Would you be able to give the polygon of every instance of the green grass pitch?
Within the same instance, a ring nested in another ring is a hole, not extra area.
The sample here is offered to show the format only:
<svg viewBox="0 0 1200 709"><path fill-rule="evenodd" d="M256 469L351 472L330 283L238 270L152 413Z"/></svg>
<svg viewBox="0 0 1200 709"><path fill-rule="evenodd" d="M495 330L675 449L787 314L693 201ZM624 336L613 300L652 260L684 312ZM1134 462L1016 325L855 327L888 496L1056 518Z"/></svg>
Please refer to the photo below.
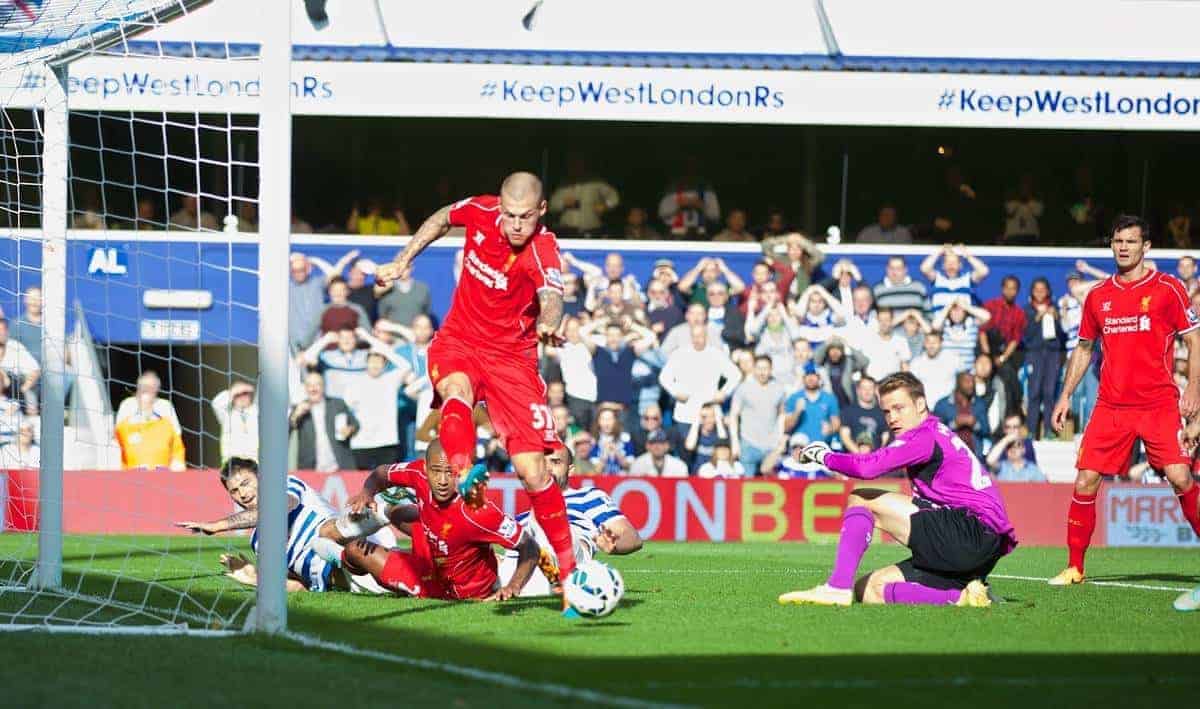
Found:
<svg viewBox="0 0 1200 709"><path fill-rule="evenodd" d="M286 639L81 636L34 633L0 634L0 706L27 706L338 706L537 707L547 705L857 706L1066 707L1194 707L1200 692L1200 615L1173 611L1174 590L1200 583L1200 554L1175 550L1096 549L1088 559L1091 579L1136 587L1092 585L1063 589L1005 576L1045 578L1060 569L1063 549L1020 549L997 567L992 586L1007 601L987 609L892 607L827 608L778 606L777 593L821 582L835 553L831 546L783 544L655 544L631 557L609 559L624 575L629 589L618 613L601 621L563 621L552 599L530 599L501 604L450 603L332 594L297 594L289 600L289 626L301 634L409 660L402 663L305 647ZM253 591L238 589L220 575L215 558L230 542L199 538L70 537L66 546L67 579L83 568L151 579L227 612L245 606ZM175 594L91 572L81 580L86 590L155 604L170 602ZM33 547L28 537L0 534L0 559L27 557ZM903 559L905 549L875 544L863 567L872 568ZM25 593L0 591L0 624L29 599ZM443 670L445 664L490 675L472 678ZM12 576L12 561L0 564L0 580ZM595 694L562 696L563 688L589 690ZM96 611L63 607L59 613Z"/></svg>

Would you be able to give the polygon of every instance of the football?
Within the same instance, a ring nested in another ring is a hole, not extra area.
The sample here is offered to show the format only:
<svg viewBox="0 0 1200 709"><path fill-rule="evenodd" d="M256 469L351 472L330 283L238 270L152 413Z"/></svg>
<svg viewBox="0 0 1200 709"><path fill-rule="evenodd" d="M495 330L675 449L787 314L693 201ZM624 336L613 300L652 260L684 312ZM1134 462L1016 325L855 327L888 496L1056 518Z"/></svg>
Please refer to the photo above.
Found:
<svg viewBox="0 0 1200 709"><path fill-rule="evenodd" d="M598 560L589 560L578 565L566 580L564 591L567 602L581 615L592 617L603 617L614 611L624 594L624 581L617 570Z"/></svg>

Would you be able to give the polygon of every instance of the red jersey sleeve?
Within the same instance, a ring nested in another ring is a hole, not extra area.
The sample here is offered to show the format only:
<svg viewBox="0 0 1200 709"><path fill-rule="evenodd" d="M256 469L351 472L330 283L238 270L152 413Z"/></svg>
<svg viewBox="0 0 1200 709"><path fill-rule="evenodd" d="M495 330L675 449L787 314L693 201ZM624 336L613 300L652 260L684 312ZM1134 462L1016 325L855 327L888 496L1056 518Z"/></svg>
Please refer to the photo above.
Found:
<svg viewBox="0 0 1200 709"><path fill-rule="evenodd" d="M419 460L406 463L398 463L390 465L387 473L388 481L394 485L412 488L423 494L428 488L428 482L424 470L424 460Z"/></svg>
<svg viewBox="0 0 1200 709"><path fill-rule="evenodd" d="M1098 286L1087 293L1082 308L1082 314L1079 333L1079 339L1095 342L1101 331L1096 310L1096 305L1097 297L1095 296Z"/></svg>
<svg viewBox="0 0 1200 709"><path fill-rule="evenodd" d="M495 543L509 549L515 549L522 536L522 530L513 518L507 515L493 503L488 503L476 510L460 502L460 507L463 515L472 526L474 532L471 536L473 541L484 543Z"/></svg>
<svg viewBox="0 0 1200 709"><path fill-rule="evenodd" d="M529 266L530 274L536 291L551 290L561 294L564 292L561 259L555 236L547 231L535 236L530 243L532 258Z"/></svg>
<svg viewBox="0 0 1200 709"><path fill-rule="evenodd" d="M465 198L451 205L448 218L451 226L470 226L474 224L481 214L488 213L488 208L492 206L497 198L485 195Z"/></svg>
<svg viewBox="0 0 1200 709"><path fill-rule="evenodd" d="M1200 326L1200 319L1192 308L1185 288L1179 280L1172 276L1164 274L1161 280L1166 290L1171 291L1168 300L1168 321L1173 329L1179 334L1183 334Z"/></svg>

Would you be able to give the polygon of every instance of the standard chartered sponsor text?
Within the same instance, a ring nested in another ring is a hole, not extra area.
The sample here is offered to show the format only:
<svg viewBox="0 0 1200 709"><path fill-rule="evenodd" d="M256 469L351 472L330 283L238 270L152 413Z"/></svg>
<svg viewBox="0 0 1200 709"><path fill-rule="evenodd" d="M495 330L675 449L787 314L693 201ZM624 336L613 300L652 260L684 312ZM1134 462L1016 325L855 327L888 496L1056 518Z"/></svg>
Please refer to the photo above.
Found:
<svg viewBox="0 0 1200 709"><path fill-rule="evenodd" d="M762 84L750 86L725 86L714 83L683 86L651 81L623 84L601 81L579 81L556 83L533 83L517 80L501 80L497 91L480 93L486 97L495 97L506 102L553 104L558 106L583 105L635 105L692 106L726 108L780 109L785 106L784 92ZM497 82L487 82L484 86L493 85Z"/></svg>
<svg viewBox="0 0 1200 709"><path fill-rule="evenodd" d="M1010 113L1016 117L1033 114L1128 115L1200 117L1200 96L1182 94L1172 90L1152 95L1127 95L1109 90L1099 90L1083 93L1074 93L1056 89L1036 90L1024 93L990 92L975 88L959 88L957 110L966 113Z"/></svg>

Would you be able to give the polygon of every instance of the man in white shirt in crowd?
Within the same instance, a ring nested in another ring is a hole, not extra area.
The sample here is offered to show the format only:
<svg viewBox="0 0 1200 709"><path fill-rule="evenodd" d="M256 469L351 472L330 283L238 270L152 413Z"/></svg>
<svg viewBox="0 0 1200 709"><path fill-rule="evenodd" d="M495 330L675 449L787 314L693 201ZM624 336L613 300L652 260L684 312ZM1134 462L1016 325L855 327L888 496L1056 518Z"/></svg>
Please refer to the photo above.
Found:
<svg viewBox="0 0 1200 709"><path fill-rule="evenodd" d="M564 341L558 348L547 348L547 354L558 360L562 375L565 393L565 403L577 425L584 429L591 429L598 390L597 381L592 362L594 346L584 341L581 324L578 318L569 317L565 319L564 332Z"/></svg>
<svg viewBox="0 0 1200 709"><path fill-rule="evenodd" d="M20 422L16 440L0 446L0 470L9 469L16 469L37 470L40 466L40 448L35 442L35 427L33 422L27 419ZM686 465L684 469L686 476Z"/></svg>
<svg viewBox="0 0 1200 709"><path fill-rule="evenodd" d="M377 340L364 331L359 334L373 345L367 356L366 370L345 393L345 401L359 422L359 427L349 441L357 470L368 470L398 462L399 456L398 410L397 402L401 390L416 378L409 364L384 343ZM385 368L388 362L394 365L392 369Z"/></svg>
<svg viewBox="0 0 1200 709"><path fill-rule="evenodd" d="M676 400L673 415L676 426L680 428L680 434L685 435L692 425L698 421L700 409L706 404L712 402L721 403L730 396L741 380L740 371L722 349L710 345L709 329L703 325L693 325L691 331L690 346L682 347L671 354L659 376L660 385Z"/></svg>
<svg viewBox="0 0 1200 709"><path fill-rule="evenodd" d="M708 341L715 345L724 346L722 339L722 328L708 321L708 310L705 305L698 303L691 303L685 311L685 321L669 330L660 345L660 349L665 357L670 357L676 350L687 347L691 340L691 329L696 326L706 326L708 331Z"/></svg>
<svg viewBox="0 0 1200 709"><path fill-rule="evenodd" d="M631 465L629 471L629 476L642 477L688 478L688 466L684 461L670 453L670 441L666 431L660 428L650 432L647 437L646 444L646 452L636 458Z"/></svg>
<svg viewBox="0 0 1200 709"><path fill-rule="evenodd" d="M171 402L164 398L159 397L161 382L157 374L152 370L147 370L140 375L137 380L135 394L122 400L115 416L116 425L136 415L139 411L139 398L144 396L152 401L152 414L171 420L176 430L181 432L181 428L177 414Z"/></svg>
<svg viewBox="0 0 1200 709"><path fill-rule="evenodd" d="M845 328L847 342L868 359L867 374L877 381L890 374L907 369L912 356L907 340L894 334L892 310L885 308L881 308L876 311L876 322L874 326L864 324L857 318L851 318Z"/></svg>
<svg viewBox="0 0 1200 709"><path fill-rule="evenodd" d="M218 393L210 402L214 413L221 427L220 442L221 458L223 462L233 457L258 460L258 411L254 385L244 380L236 380L229 388Z"/></svg>
<svg viewBox="0 0 1200 709"><path fill-rule="evenodd" d="M912 360L908 370L923 383L929 401L939 402L953 392L957 373L962 370L961 356L942 348L942 335L935 331L924 335L924 351Z"/></svg>

